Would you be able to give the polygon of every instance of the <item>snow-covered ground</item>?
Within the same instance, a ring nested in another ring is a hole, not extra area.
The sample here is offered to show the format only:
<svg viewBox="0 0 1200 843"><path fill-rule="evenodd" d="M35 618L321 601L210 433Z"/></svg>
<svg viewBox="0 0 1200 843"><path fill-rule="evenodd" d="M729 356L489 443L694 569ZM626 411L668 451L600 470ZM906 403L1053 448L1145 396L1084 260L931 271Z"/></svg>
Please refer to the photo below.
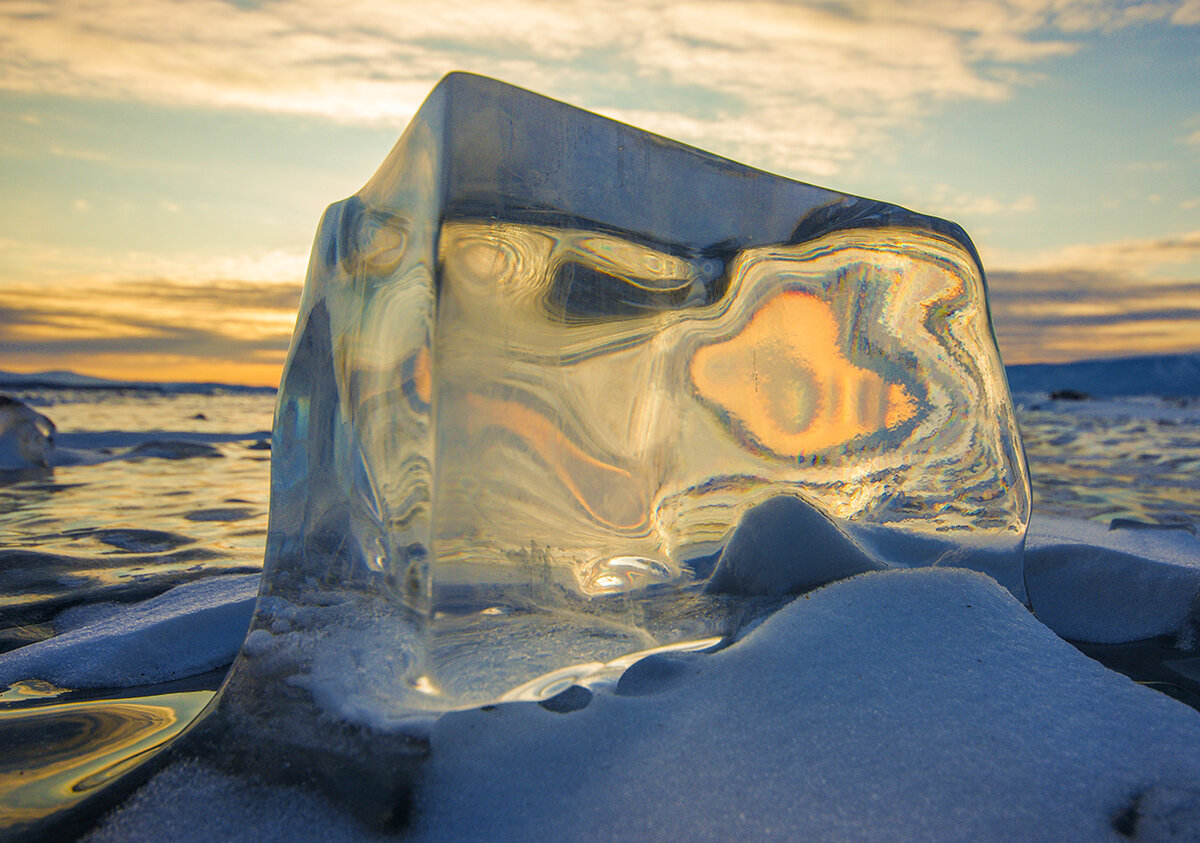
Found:
<svg viewBox="0 0 1200 843"><path fill-rule="evenodd" d="M915 569L863 574L800 597L733 646L712 655L658 655L633 665L614 687L595 689L584 707L558 713L532 702L450 713L437 722L408 837L431 840L574 839L612 840L847 839L1119 840L1123 831L1148 840L1189 840L1200 836L1200 713L1088 660L985 576L956 569ZM369 839L378 836L317 794L251 784L192 761L168 768L99 827L88 840ZM1102 535L1086 523L1054 521L1032 537L1039 602L1069 619L1075 588L1107 565L1106 553L1125 553L1146 536ZM1154 534L1143 571L1123 582L1093 590L1096 627L1114 635L1129 629L1129 603L1152 616L1160 575L1195 592L1200 568L1190 532ZM1171 604L1158 629L1184 624ZM1057 575L1039 579L1043 559Z"/></svg>
<svg viewBox="0 0 1200 843"><path fill-rule="evenodd" d="M963 570L933 568L865 573L797 598L736 644L717 653L658 655L634 664L615 685L580 692L565 712L524 701L444 715L432 729L432 751L417 789L410 838L433 840L564 839L937 839L1106 840L1132 831L1139 840L1193 840L1200 836L1200 713L1093 662L1054 633L1105 642L1176 633L1188 647L1200 585L1200 541L1187 529L1161 530L1043 517L1030 530L1027 574L1036 617L987 577ZM253 577L230 576L184 585L142 605L68 613L59 637L0 656L0 683L34 674L71 688L104 681L131 685L203 671L231 657L250 613ZM319 794L259 785L189 760L167 768L91 833L89 840L371 839L380 836Z"/></svg>

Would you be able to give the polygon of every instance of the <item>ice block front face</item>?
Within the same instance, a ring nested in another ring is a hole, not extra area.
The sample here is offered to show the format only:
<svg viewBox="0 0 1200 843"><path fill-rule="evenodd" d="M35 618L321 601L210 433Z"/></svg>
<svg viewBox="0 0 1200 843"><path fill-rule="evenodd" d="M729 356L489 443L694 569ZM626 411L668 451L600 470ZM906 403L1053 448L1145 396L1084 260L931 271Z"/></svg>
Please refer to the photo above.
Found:
<svg viewBox="0 0 1200 843"><path fill-rule="evenodd" d="M241 670L276 670L344 714L377 723L407 711L476 705L508 696L543 696L640 650L701 644L731 631L749 601L773 599L867 569L897 565L952 564L984 569L1023 599L1021 553L1029 506L1028 482L1010 401L987 312L984 280L972 245L953 224L762 173L493 81L456 74L440 83L382 169L358 195L332 208L322 224L279 405L265 593ZM307 643L284 643L304 630L320 614Z"/></svg>

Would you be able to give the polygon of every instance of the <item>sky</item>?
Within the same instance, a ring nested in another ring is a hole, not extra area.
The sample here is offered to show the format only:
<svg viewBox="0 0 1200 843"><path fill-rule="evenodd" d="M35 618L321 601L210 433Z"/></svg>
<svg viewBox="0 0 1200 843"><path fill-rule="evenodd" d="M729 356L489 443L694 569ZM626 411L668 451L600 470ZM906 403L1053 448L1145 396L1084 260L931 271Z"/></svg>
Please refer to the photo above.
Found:
<svg viewBox="0 0 1200 843"><path fill-rule="evenodd" d="M969 231L986 266L993 318L1004 360L1019 363L1200 350L1200 0L877 0L818 2L512 0L466 3L453 0L362 0L342 6L310 0L0 0L0 370L64 369L119 379L202 380L275 385L281 373L316 225L326 205L355 193L375 171L438 78L455 69L485 74L782 175L949 218Z"/></svg>

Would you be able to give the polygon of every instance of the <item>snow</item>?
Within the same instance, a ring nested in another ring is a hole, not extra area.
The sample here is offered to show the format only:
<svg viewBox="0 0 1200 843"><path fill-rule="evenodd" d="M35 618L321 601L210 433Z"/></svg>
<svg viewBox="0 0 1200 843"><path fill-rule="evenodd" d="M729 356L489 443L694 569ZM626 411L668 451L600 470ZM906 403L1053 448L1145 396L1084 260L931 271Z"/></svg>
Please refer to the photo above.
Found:
<svg viewBox="0 0 1200 843"><path fill-rule="evenodd" d="M1195 638L1193 626L1200 618L1200 541L1188 524L1174 529L1150 528L1116 520L1116 530L1094 522L1037 515L1031 525L1024 557L1026 585L1032 606L1039 619L1063 638L1095 643L1119 643L1172 634Z"/></svg>
<svg viewBox="0 0 1200 843"><path fill-rule="evenodd" d="M736 644L715 654L659 655L624 682L561 707L516 702L444 715L433 728L433 750L417 789L413 826L406 840L565 839L626 840L663 839L935 839L1118 840L1118 827L1149 839L1195 839L1200 803L1200 713L1093 663L1042 625L1011 595L983 575L959 569L929 568L866 573L799 597ZM372 835L319 796L239 780L194 762L168 768L98 828L88 840L371 839Z"/></svg>
<svg viewBox="0 0 1200 843"><path fill-rule="evenodd" d="M250 621L259 585L259 574L214 577L181 585L135 606L89 606L64 612L55 622L59 635L0 655L0 687L22 680L41 679L65 688L113 688L157 683L199 674L229 664L235 657Z"/></svg>
<svg viewBox="0 0 1200 843"><path fill-rule="evenodd" d="M831 581L883 567L826 515L803 499L780 495L746 512L723 551L716 569L706 588L711 592L727 592L742 595L780 595L808 590Z"/></svg>

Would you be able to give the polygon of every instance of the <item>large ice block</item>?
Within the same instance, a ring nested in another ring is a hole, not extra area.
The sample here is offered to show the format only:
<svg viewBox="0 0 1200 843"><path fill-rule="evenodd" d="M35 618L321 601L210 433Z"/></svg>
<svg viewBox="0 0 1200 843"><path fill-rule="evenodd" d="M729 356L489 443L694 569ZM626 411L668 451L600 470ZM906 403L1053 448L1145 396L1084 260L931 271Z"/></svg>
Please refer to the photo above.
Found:
<svg viewBox="0 0 1200 843"><path fill-rule="evenodd" d="M417 714L553 693L573 683L613 674L647 649L709 646L785 595L880 567L945 564L978 568L1024 599L1021 557L1030 501L1027 471L988 312L983 271L970 239L952 223L772 175L489 79L453 73L435 88L383 165L357 195L330 207L320 225L277 410L265 579L256 619L222 704L272 725L289 705L384 730Z"/></svg>

